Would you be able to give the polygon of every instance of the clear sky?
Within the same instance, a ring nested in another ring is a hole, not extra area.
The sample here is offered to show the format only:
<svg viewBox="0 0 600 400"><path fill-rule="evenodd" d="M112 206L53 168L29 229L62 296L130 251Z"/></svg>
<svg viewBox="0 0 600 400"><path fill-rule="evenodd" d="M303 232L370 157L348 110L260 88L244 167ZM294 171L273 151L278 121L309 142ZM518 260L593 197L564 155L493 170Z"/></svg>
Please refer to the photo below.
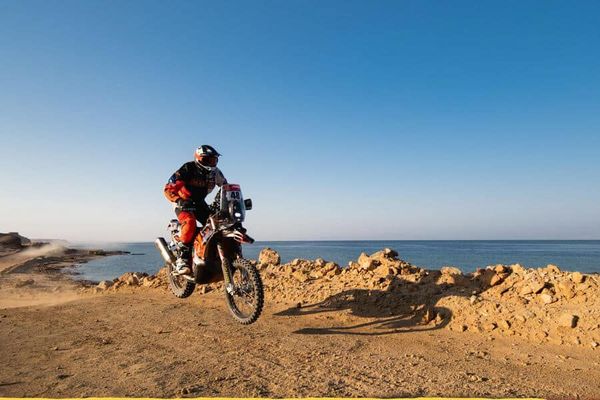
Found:
<svg viewBox="0 0 600 400"><path fill-rule="evenodd" d="M181 164L192 159L195 146L212 143L223 155L219 164L230 182L241 183L245 197L253 198L255 209L248 213L246 225L258 240L319 239L455 239L600 238L600 2L596 1L189 1L0 1L0 231L18 231L29 237L116 241L146 241L163 234L173 211L161 192L165 181Z"/></svg>

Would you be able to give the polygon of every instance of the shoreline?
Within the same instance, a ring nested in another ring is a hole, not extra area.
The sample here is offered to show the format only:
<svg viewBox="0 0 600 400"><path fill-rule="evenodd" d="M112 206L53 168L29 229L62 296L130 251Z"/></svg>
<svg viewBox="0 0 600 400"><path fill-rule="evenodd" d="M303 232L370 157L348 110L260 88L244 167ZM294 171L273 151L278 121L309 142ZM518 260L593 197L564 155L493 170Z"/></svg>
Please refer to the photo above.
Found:
<svg viewBox="0 0 600 400"><path fill-rule="evenodd" d="M562 270L592 274L600 274L600 242L588 242L594 244L569 244L563 241L561 245L548 244L535 244L529 241L517 242L522 244L505 246L497 242L482 241L472 242L484 244L428 244L424 242L419 245L406 244L385 242L363 242L347 243L318 241L307 244L292 242L279 241L277 242L264 242L244 247L245 258L256 259L262 247L272 247L281 253L282 262L288 263L297 258L312 260L320 257L344 267L351 261L355 261L361 251L374 252L385 247L391 247L398 251L404 259L417 266L430 270L438 270L446 266L458 267L464 272L474 272L478 268L499 264L510 265L516 263L535 268L544 268L549 264L558 265ZM144 257L137 259L119 259L95 262L88 267L84 267L80 271L90 280L111 280L128 271L139 271L154 275L162 262L151 242L130 244L123 243L118 248L115 243L111 248L143 253ZM96 265L101 268L91 268Z"/></svg>
<svg viewBox="0 0 600 400"><path fill-rule="evenodd" d="M42 242L34 242L26 246L10 248L6 247L0 248L0 308L26 307L32 305L56 304L66 301L77 299L81 291L94 286L98 282L75 278L79 275L75 268L96 258L128 253L120 251L107 251L99 249L74 249L65 247L61 244Z"/></svg>

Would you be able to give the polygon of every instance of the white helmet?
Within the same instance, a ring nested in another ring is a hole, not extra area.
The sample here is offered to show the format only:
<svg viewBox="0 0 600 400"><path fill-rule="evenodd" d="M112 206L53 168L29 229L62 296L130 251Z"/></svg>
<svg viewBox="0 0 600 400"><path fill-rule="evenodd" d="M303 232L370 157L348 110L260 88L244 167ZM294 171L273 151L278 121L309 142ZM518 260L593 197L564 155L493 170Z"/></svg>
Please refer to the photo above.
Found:
<svg viewBox="0 0 600 400"><path fill-rule="evenodd" d="M196 165L210 172L216 167L218 162L218 158L221 154L216 151L212 146L208 145L202 145L196 149L194 156Z"/></svg>

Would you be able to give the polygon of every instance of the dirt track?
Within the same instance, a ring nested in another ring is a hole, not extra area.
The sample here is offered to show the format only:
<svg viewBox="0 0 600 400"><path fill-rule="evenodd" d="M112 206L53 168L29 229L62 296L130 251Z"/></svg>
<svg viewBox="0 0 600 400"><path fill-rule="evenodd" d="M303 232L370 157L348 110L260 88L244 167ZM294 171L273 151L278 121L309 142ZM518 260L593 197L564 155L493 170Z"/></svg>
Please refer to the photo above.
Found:
<svg viewBox="0 0 600 400"><path fill-rule="evenodd" d="M93 296L55 306L14 308L1 311L0 326L2 369L0 373L0 395L58 397L101 396L169 397L180 396L360 396L379 397L402 396L540 396L597 398L600 394L600 352L551 345L537 346L523 340L499 338L490 341L482 334L452 332L444 329L415 332L411 326L387 325L390 317L362 318L345 311L304 314L303 309L267 309L257 324L247 327L239 326L228 315L221 294L216 292L179 301L163 292L149 288Z"/></svg>
<svg viewBox="0 0 600 400"><path fill-rule="evenodd" d="M298 279L282 281L289 265L263 269L267 290L267 306L258 323L245 327L237 324L229 315L221 292L217 290L202 295L198 291L186 300L179 300L166 291L161 279L138 279L128 273L107 290L91 289L83 290L58 270L68 264L67 259L45 256L34 259L24 253L15 258L0 258L0 357L0 396L35 397L131 396L135 397L226 396L249 397L332 397L336 396L385 397L411 396L600 398L600 350L585 346L536 341L536 336L504 336L511 331L459 331L448 329L448 318L428 320L412 297L382 290L349 288L344 282L360 282L352 271L337 275L325 265L332 280L321 278L306 281L299 268L290 272ZM417 293L438 288L436 280L422 285ZM313 302L305 299L323 296L327 289L330 297ZM470 312L487 311L477 303ZM320 270L313 265L305 264L312 273ZM301 309L295 302L304 296ZM465 288L449 286L451 292ZM339 276L349 276L348 281L339 280Z"/></svg>

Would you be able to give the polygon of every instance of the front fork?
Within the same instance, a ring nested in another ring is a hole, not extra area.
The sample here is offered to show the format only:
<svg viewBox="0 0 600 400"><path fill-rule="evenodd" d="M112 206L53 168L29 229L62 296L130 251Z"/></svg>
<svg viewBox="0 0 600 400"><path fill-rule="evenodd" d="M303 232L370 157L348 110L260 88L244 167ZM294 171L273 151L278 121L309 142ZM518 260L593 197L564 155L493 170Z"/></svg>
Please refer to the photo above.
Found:
<svg viewBox="0 0 600 400"><path fill-rule="evenodd" d="M233 296L234 290L233 280L231 268L231 264L229 260L226 256L222 243L219 242L217 245L219 256L221 260L221 264L223 273L225 288L226 292Z"/></svg>

